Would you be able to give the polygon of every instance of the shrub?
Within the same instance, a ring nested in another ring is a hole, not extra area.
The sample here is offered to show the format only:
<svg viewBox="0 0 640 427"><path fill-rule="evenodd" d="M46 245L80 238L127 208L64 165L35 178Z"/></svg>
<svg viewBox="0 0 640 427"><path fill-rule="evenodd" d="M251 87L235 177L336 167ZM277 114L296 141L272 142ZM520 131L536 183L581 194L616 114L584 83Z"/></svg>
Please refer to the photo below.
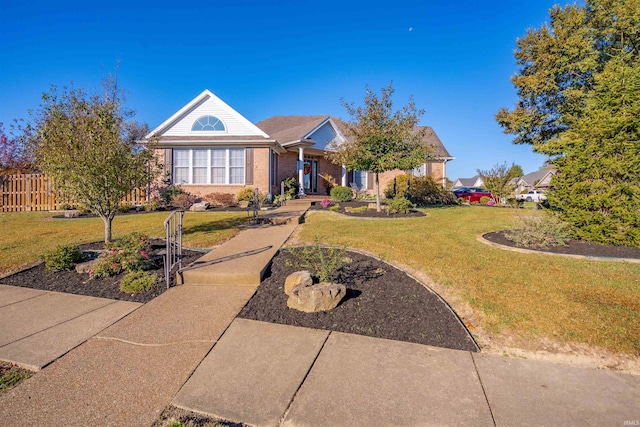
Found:
<svg viewBox="0 0 640 427"><path fill-rule="evenodd" d="M354 213L360 213L365 212L369 209L368 206L360 206L358 207L354 207L349 210L349 212Z"/></svg>
<svg viewBox="0 0 640 427"><path fill-rule="evenodd" d="M238 201L251 201L253 200L254 188L252 187L246 187L239 191L236 197Z"/></svg>
<svg viewBox="0 0 640 427"><path fill-rule="evenodd" d="M513 208L519 208L523 207L524 203L524 201L523 200L519 200L515 198L511 197L512 198L507 198L506 201L507 206L509 206Z"/></svg>
<svg viewBox="0 0 640 427"><path fill-rule="evenodd" d="M120 291L128 293L137 293L146 291L154 287L157 282L157 276L154 274L141 271L130 271L125 274L120 283Z"/></svg>
<svg viewBox="0 0 640 427"><path fill-rule="evenodd" d="M171 204L173 197L179 194L183 194L186 192L180 187L173 186L169 186L159 190L160 192L160 198L163 204L166 206L172 205Z"/></svg>
<svg viewBox="0 0 640 427"><path fill-rule="evenodd" d="M335 205L331 205L328 209L331 211L335 212L340 210L341 208L339 204L333 204Z"/></svg>
<svg viewBox="0 0 640 427"><path fill-rule="evenodd" d="M224 208L237 205L236 198L235 194L229 193L221 193L215 192L217 193L210 193L203 196L203 200L207 201L211 206Z"/></svg>
<svg viewBox="0 0 640 427"><path fill-rule="evenodd" d="M331 205L331 200L327 198L324 198L321 202L321 206L326 209Z"/></svg>
<svg viewBox="0 0 640 427"><path fill-rule="evenodd" d="M344 186L335 186L331 191L331 200L338 202L347 202L353 200L353 192L351 188Z"/></svg>
<svg viewBox="0 0 640 427"><path fill-rule="evenodd" d="M531 217L523 217L518 219L515 224L516 229L505 232L505 238L513 242L518 246L525 247L540 247L565 245L570 235L569 225L561 221L551 214L542 214L542 215Z"/></svg>
<svg viewBox="0 0 640 427"><path fill-rule="evenodd" d="M124 271L136 271L148 269L153 266L153 261L150 254L151 246L149 238L139 233L132 233L116 241L105 243L105 252L99 256L100 261L96 265L91 273L91 277L107 277L117 275Z"/></svg>
<svg viewBox="0 0 640 427"><path fill-rule="evenodd" d="M170 205L177 209L188 210L196 201L196 196L185 192L183 192L172 197Z"/></svg>
<svg viewBox="0 0 640 427"><path fill-rule="evenodd" d="M396 176L396 186L394 194L394 185L393 181L388 182L385 191L385 197L388 199L393 199L397 197L403 196L408 193L409 200L416 205L420 206L437 205L451 205L457 203L455 195L449 191L445 190L436 180L429 176L413 176L409 174Z"/></svg>
<svg viewBox="0 0 640 427"><path fill-rule="evenodd" d="M491 198L487 196L482 196L479 201L481 205L487 205Z"/></svg>
<svg viewBox="0 0 640 427"><path fill-rule="evenodd" d="M336 280L340 276L345 264L345 256L346 250L344 247L340 248L332 247L321 247L317 241L314 245L289 249L289 252L295 257L295 261L289 261L285 264L292 267L308 270L312 275L317 277L322 282L330 282Z"/></svg>
<svg viewBox="0 0 640 427"><path fill-rule="evenodd" d="M406 193L408 188L409 182L413 177L409 174L403 174L395 177L395 193L394 190L394 179L388 182L384 192L385 198L389 199L393 199L397 196L404 196Z"/></svg>
<svg viewBox="0 0 640 427"><path fill-rule="evenodd" d="M284 187L284 193L286 200L290 200L295 198L298 192L298 181L296 177L291 177L283 179Z"/></svg>
<svg viewBox="0 0 640 427"><path fill-rule="evenodd" d="M387 205L389 209L389 213L408 213L414 206L412 202L408 200L403 197L397 197L387 201Z"/></svg>
<svg viewBox="0 0 640 427"><path fill-rule="evenodd" d="M147 212L153 212L158 210L160 205L160 203L158 199L154 198L150 198L144 205L144 210Z"/></svg>
<svg viewBox="0 0 640 427"><path fill-rule="evenodd" d="M51 272L55 272L71 270L75 267L75 265L82 261L83 257L82 253L77 245L61 245L56 248L44 254L45 266L46 271Z"/></svg>
<svg viewBox="0 0 640 427"><path fill-rule="evenodd" d="M126 202L119 204L117 210L120 213L127 213L133 209L133 205L127 202Z"/></svg>

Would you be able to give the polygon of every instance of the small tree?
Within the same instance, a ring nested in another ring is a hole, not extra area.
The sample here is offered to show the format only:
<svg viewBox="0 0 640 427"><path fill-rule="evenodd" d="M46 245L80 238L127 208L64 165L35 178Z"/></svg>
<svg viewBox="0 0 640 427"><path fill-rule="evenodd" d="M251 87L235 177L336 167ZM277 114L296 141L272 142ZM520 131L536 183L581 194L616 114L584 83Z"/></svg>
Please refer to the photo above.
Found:
<svg viewBox="0 0 640 427"><path fill-rule="evenodd" d="M124 196L133 190L144 186L157 169L151 149L142 147L138 142L148 131L147 127L131 120L135 113L124 106L125 98L123 91L119 89L116 78L109 76L103 80L103 92L89 97L82 89L64 89L60 94L55 87L42 96L43 103L39 111L32 113L33 125L27 126L31 149L36 163L42 171L52 176L57 190L66 196L84 205L104 220L106 242L112 240L112 221Z"/></svg>
<svg viewBox="0 0 640 427"><path fill-rule="evenodd" d="M333 163L343 165L349 170L365 170L375 174L377 212L381 212L379 174L393 169L410 170L427 161L430 150L424 142L424 130L416 131L415 127L424 111L416 109L414 101L410 99L408 104L401 109L394 112L392 98L394 91L391 82L387 87L382 89L380 97L367 87L363 106L358 107L342 101L343 106L351 118L346 124L348 141L341 144L334 143L330 145L331 151L326 155Z"/></svg>
<svg viewBox="0 0 640 427"><path fill-rule="evenodd" d="M503 164L497 164L488 170L477 170L478 175L482 177L486 189L493 194L494 197L498 199L497 202L502 202L513 191L513 187L511 183L511 179L518 177L517 173L522 171L520 167L514 164L509 167L505 161Z"/></svg>
<svg viewBox="0 0 640 427"><path fill-rule="evenodd" d="M5 173L7 174L32 172L34 168L33 162L29 156L25 142L25 138L16 136L13 134L16 129L19 129L19 122L15 121L11 126L11 131L8 136L3 129L3 123L0 123L0 173Z"/></svg>

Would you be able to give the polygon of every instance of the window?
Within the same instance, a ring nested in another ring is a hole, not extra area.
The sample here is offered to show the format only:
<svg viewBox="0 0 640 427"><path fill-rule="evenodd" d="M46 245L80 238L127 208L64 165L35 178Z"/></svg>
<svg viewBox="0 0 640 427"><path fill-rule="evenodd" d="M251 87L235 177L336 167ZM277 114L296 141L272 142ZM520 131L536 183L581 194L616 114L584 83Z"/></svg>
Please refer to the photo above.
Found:
<svg viewBox="0 0 640 427"><path fill-rule="evenodd" d="M193 123L191 131L225 131L226 129L224 124L221 120L214 116L202 116Z"/></svg>
<svg viewBox="0 0 640 427"><path fill-rule="evenodd" d="M367 176L367 171L354 171L353 174L354 183L358 186L359 189L363 190L367 189L367 185L368 181Z"/></svg>
<svg viewBox="0 0 640 427"><path fill-rule="evenodd" d="M190 154L190 150L174 150L174 184L184 184L189 183L189 176Z"/></svg>
<svg viewBox="0 0 640 427"><path fill-rule="evenodd" d="M215 149L174 149L174 184L241 184L245 184L245 149L237 149L217 148Z"/></svg>

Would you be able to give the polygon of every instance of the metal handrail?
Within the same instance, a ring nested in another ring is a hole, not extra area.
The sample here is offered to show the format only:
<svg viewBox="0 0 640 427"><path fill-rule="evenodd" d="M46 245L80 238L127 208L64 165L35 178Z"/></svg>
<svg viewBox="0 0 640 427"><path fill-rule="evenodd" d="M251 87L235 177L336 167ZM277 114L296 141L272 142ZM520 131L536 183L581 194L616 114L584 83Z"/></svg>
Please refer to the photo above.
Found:
<svg viewBox="0 0 640 427"><path fill-rule="evenodd" d="M181 210L174 210L164 222L165 233L166 237L166 248L164 256L164 266L165 280L168 290L170 286L170 277L171 271L177 264L181 270L182 258L182 219L185 212Z"/></svg>

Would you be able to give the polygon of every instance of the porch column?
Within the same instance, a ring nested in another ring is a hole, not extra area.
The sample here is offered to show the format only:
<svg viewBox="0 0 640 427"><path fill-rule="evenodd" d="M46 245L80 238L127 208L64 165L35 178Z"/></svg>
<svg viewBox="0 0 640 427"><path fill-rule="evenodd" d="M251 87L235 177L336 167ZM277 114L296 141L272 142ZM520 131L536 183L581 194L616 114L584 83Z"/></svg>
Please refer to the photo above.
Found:
<svg viewBox="0 0 640 427"><path fill-rule="evenodd" d="M299 147L299 163L301 167L300 168L298 172L299 186L298 196L301 197L305 196L304 189L304 169L302 165L304 161L304 147Z"/></svg>
<svg viewBox="0 0 640 427"><path fill-rule="evenodd" d="M346 166L343 165L342 168L341 185L343 186L347 186L347 171Z"/></svg>

